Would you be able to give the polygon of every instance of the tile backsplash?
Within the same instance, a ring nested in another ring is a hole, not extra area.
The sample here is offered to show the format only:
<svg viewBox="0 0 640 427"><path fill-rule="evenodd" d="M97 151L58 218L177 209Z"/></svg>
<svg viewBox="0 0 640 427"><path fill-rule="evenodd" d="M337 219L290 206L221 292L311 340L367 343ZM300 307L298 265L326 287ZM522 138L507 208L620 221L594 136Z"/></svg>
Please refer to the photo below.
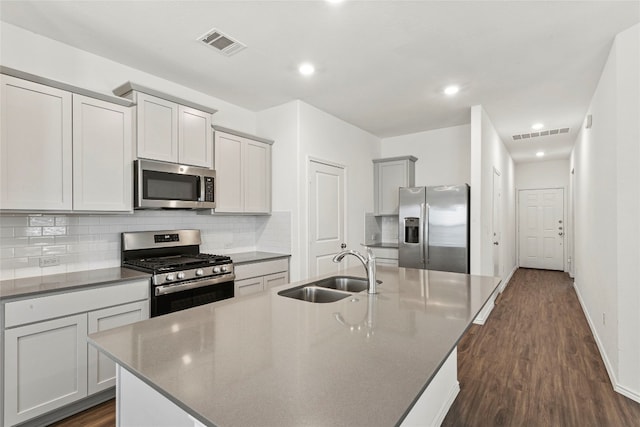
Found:
<svg viewBox="0 0 640 427"><path fill-rule="evenodd" d="M120 265L120 233L127 231L139 231L196 228L201 230L202 238L201 252L221 254L258 250L285 253L291 253L291 212L274 212L269 216L230 216L200 215L193 211L137 211L130 215L51 215L47 214L29 215L24 214L0 215L0 280L53 274L101 268L116 267ZM40 266L43 261L59 265Z"/></svg>

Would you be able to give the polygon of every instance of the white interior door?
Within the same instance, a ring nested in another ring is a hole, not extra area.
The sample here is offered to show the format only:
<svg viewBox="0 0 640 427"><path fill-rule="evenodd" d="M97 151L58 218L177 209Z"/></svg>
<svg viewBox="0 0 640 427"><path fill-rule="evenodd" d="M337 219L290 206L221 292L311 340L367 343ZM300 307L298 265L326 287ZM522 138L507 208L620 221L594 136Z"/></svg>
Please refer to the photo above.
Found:
<svg viewBox="0 0 640 427"><path fill-rule="evenodd" d="M563 189L537 189L535 190L520 190L519 195L519 263L520 267L555 270L564 270L564 216Z"/></svg>
<svg viewBox="0 0 640 427"><path fill-rule="evenodd" d="M309 197L309 273L310 277L339 271L339 264L333 263L332 259L335 254L340 251L344 240L344 227L345 217L344 196L345 192L344 169L340 167L325 164L315 161L310 161L309 170L309 182L310 186Z"/></svg>
<svg viewBox="0 0 640 427"><path fill-rule="evenodd" d="M493 179L492 202L492 232L493 254L493 275L500 278L502 274L501 269L500 245L501 243L501 187L500 172L494 168Z"/></svg>

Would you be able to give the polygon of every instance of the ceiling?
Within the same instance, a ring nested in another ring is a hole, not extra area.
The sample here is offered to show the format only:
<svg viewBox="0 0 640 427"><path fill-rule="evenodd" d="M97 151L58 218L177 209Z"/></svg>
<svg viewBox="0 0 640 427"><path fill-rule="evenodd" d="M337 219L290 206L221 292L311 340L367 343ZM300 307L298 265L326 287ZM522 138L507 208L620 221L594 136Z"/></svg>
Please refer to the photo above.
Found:
<svg viewBox="0 0 640 427"><path fill-rule="evenodd" d="M323 1L0 1L0 20L181 84L257 112L298 98L382 138L469 123L471 105L482 104L516 162L533 160L535 151L546 150L546 159L567 157L586 113L615 35L640 21L640 1L347 1L336 4ZM214 27L249 46L244 50L228 58L195 40ZM543 122L547 129L570 127L568 134L513 141L511 135L531 132L533 122ZM296 71L302 61L314 62L317 73L306 77ZM451 98L441 92L449 84L460 84L461 91Z"/></svg>

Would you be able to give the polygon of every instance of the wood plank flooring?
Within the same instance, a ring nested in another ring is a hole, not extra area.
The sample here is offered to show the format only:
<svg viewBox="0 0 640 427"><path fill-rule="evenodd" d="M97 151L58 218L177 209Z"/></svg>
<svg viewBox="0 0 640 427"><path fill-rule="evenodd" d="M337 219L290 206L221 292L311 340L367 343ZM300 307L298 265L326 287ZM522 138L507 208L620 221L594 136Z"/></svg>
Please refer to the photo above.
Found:
<svg viewBox="0 0 640 427"><path fill-rule="evenodd" d="M445 427L523 426L602 427L640 427L640 405L614 392L569 277L565 273L539 270L519 269L514 275L508 287L499 298L495 308L484 326L473 325L460 342L458 348L459 379L461 391L443 423ZM55 424L56 427L115 427L115 405L113 400Z"/></svg>
<svg viewBox="0 0 640 427"><path fill-rule="evenodd" d="M444 421L443 426L581 426L607 427L640 426L640 404L624 397L613 390L595 342L581 308L571 280L566 273L542 270L518 269L484 326L473 325L460 342L458 348L459 379L461 391Z"/></svg>

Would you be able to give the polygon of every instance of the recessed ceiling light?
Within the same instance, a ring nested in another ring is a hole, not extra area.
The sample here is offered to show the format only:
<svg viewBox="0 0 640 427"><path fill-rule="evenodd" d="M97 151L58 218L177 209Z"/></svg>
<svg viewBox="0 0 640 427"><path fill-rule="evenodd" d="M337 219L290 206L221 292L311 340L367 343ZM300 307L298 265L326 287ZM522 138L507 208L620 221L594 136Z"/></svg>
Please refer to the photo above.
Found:
<svg viewBox="0 0 640 427"><path fill-rule="evenodd" d="M327 2L332 3L340 3L344 0L326 0Z"/></svg>
<svg viewBox="0 0 640 427"><path fill-rule="evenodd" d="M536 123L531 126L531 128L534 130L539 130L545 127L543 123Z"/></svg>
<svg viewBox="0 0 640 427"><path fill-rule="evenodd" d="M536 153L536 156L538 157L542 157L546 154L542 151L540 151Z"/></svg>
<svg viewBox="0 0 640 427"><path fill-rule="evenodd" d="M315 72L315 68L312 64L308 63L304 63L300 65L298 69L301 74L306 76L311 75Z"/></svg>
<svg viewBox="0 0 640 427"><path fill-rule="evenodd" d="M455 85L450 85L452 86L449 86L444 89L444 93L449 96L450 96L454 95L458 93L460 89L459 87Z"/></svg>

